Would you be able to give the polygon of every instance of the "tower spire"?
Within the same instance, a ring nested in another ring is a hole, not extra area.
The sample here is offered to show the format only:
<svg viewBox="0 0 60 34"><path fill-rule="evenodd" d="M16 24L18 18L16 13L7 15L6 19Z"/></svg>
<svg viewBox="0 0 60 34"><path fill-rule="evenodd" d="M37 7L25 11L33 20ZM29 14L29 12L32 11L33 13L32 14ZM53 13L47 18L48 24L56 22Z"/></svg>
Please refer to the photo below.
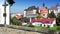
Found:
<svg viewBox="0 0 60 34"><path fill-rule="evenodd" d="M45 7L45 3L43 3L43 7Z"/></svg>

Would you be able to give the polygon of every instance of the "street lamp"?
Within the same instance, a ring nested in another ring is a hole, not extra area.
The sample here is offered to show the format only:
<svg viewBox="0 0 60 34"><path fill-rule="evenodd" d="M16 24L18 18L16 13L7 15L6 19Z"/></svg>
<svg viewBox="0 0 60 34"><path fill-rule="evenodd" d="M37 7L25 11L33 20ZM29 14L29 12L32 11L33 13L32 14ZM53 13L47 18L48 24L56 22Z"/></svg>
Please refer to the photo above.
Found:
<svg viewBox="0 0 60 34"><path fill-rule="evenodd" d="M6 4L6 0L5 0L4 4L1 6L4 6L4 10L3 17L5 18L4 23L5 21L4 25L6 25L6 15L7 17L6 10L6 6L8 6L8 4Z"/></svg>

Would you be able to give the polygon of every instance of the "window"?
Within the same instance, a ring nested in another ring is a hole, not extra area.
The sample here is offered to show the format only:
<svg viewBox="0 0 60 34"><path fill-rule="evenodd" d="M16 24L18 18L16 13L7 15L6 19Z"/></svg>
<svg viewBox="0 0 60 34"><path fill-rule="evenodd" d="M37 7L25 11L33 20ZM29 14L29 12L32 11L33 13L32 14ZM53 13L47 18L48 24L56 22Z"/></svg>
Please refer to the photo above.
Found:
<svg viewBox="0 0 60 34"><path fill-rule="evenodd" d="M47 25L47 29L48 28L51 26Z"/></svg>
<svg viewBox="0 0 60 34"><path fill-rule="evenodd" d="M45 23L44 26L45 28Z"/></svg>
<svg viewBox="0 0 60 34"><path fill-rule="evenodd" d="M42 24L39 25L42 26Z"/></svg>
<svg viewBox="0 0 60 34"><path fill-rule="evenodd" d="M45 14L42 15L45 16Z"/></svg>
<svg viewBox="0 0 60 34"><path fill-rule="evenodd" d="M40 26L40 24L37 25Z"/></svg>

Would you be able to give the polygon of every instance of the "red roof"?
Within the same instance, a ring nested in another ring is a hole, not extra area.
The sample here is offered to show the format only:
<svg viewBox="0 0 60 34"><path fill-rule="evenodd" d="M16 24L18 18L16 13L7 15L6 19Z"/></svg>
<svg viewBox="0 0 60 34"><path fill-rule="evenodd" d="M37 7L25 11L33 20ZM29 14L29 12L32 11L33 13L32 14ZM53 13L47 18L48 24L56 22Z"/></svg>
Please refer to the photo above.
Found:
<svg viewBox="0 0 60 34"><path fill-rule="evenodd" d="M20 19L24 16L22 15L16 15L17 20L18 19Z"/></svg>
<svg viewBox="0 0 60 34"><path fill-rule="evenodd" d="M46 23L47 22L52 24L54 20L54 18L35 18L31 20L33 21L31 22L39 22Z"/></svg>

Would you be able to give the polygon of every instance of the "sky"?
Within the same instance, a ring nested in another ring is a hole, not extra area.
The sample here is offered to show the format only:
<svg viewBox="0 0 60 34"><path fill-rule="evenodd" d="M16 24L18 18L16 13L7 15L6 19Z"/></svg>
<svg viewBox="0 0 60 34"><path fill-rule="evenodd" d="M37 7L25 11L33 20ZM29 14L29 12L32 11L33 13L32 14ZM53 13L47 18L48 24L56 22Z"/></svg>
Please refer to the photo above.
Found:
<svg viewBox="0 0 60 34"><path fill-rule="evenodd" d="M60 5L60 0L13 0L16 2L12 5L14 6L11 6L11 13L21 12L25 11L23 10L26 9L31 6L35 6L41 8L43 3L45 3L46 8L47 7L50 7L56 5L58 2ZM2 1L4 0L0 0L1 1ZM0 2L0 3L1 3L2 2Z"/></svg>

